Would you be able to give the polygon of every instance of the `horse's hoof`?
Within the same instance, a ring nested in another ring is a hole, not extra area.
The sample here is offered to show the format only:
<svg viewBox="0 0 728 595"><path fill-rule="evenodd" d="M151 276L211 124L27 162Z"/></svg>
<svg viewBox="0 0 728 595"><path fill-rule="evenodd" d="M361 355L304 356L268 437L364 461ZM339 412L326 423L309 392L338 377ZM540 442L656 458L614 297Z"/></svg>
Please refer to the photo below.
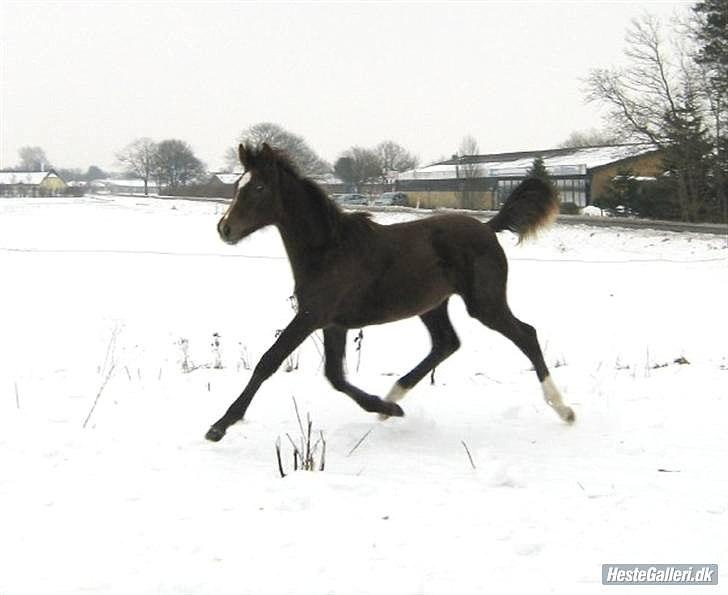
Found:
<svg viewBox="0 0 728 595"><path fill-rule="evenodd" d="M562 415L562 419L569 424L573 424L575 421L575 414L573 410L569 407L567 407L565 411L564 411Z"/></svg>
<svg viewBox="0 0 728 595"><path fill-rule="evenodd" d="M384 420L390 417L404 417L404 412L401 407L397 404L393 402L387 401L382 401L382 405L381 409L379 413L379 419Z"/></svg>
<svg viewBox="0 0 728 595"><path fill-rule="evenodd" d="M225 430L212 426L208 431L205 436L206 439L213 442L219 442L223 438L225 434Z"/></svg>

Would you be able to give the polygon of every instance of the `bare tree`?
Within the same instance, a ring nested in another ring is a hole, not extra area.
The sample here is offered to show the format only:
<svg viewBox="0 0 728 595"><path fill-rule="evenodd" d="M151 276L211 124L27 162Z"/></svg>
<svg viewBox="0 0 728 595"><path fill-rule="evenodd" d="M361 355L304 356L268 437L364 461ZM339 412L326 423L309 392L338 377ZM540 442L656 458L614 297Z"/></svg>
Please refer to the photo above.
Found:
<svg viewBox="0 0 728 595"><path fill-rule="evenodd" d="M381 143L374 149L379 159L382 177L386 181L392 172L401 172L413 169L417 166L418 158L410 153L400 145L395 142L389 140Z"/></svg>
<svg viewBox="0 0 728 595"><path fill-rule="evenodd" d="M154 171L160 185L175 190L186 184L202 177L205 172L204 164L195 156L189 144L177 139L168 139L160 142L157 146L154 162Z"/></svg>
<svg viewBox="0 0 728 595"><path fill-rule="evenodd" d="M482 168L478 162L474 159L479 153L480 149L477 141L474 136L467 134L461 141L458 150L460 176L464 178L473 178L480 177Z"/></svg>
<svg viewBox="0 0 728 595"><path fill-rule="evenodd" d="M157 148L157 144L148 137L136 139L115 155L117 160L130 174L138 177L144 181L144 194L148 195L148 184L151 177L155 170Z"/></svg>
<svg viewBox="0 0 728 595"><path fill-rule="evenodd" d="M18 152L20 160L18 167L19 171L42 171L50 166L47 156L43 149L37 146L25 146L20 148Z"/></svg>
<svg viewBox="0 0 728 595"><path fill-rule="evenodd" d="M634 20L627 33L625 54L630 62L624 69L598 69L591 72L588 81L588 99L601 102L608 107L608 119L620 136L653 143L664 151L666 169L675 176L676 192L681 207L683 219L693 220L700 209L703 198L705 177L704 150L706 131L702 122L704 105L695 65L683 48L675 45L671 48L664 38L659 19L650 15L646 15L639 20Z"/></svg>
<svg viewBox="0 0 728 595"><path fill-rule="evenodd" d="M334 170L337 175L345 182L358 188L360 184L369 180L381 178L382 172L382 168L380 159L376 151L357 146L354 146L343 153L336 162Z"/></svg>
<svg viewBox="0 0 728 595"><path fill-rule="evenodd" d="M475 158L479 153L479 146L477 141L474 136L468 134L461 140L456 157L458 161L457 166L457 176L461 181L459 182L460 186L461 202L462 207L469 209L477 208L477 195L473 188L473 180L482 176L482 168Z"/></svg>
<svg viewBox="0 0 728 595"><path fill-rule="evenodd" d="M588 81L588 100L604 102L609 106L609 120L624 137L660 144L666 140L664 132L664 115L669 112L676 113L676 99L677 92L672 66L668 60L659 27L659 23L655 17L647 15L641 21L634 19L626 37L627 47L624 54L632 61L626 69L596 69L591 72Z"/></svg>
<svg viewBox="0 0 728 595"><path fill-rule="evenodd" d="M322 175L331 172L331 166L318 156L302 137L286 130L278 124L267 122L262 122L249 127L242 132L238 138L239 143L248 144L255 146L260 146L265 143L286 153L290 159L294 162L302 174L309 177ZM237 144L228 149L225 157L227 166L231 169L239 167Z"/></svg>
<svg viewBox="0 0 728 595"><path fill-rule="evenodd" d="M573 148L611 145L619 143L620 141L616 134L607 130L599 130L592 128L587 130L581 130L572 132L563 142L559 144L559 148Z"/></svg>

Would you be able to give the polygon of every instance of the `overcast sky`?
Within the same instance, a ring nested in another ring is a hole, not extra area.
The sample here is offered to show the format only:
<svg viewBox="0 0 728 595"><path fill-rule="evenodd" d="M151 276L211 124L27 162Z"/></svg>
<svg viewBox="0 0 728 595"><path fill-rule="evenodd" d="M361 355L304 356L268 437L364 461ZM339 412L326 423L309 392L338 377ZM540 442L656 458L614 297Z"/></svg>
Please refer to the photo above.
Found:
<svg viewBox="0 0 728 595"><path fill-rule="evenodd" d="M583 79L591 69L622 63L624 33L631 19L646 11L668 19L692 4L681 2L407 2L317 3L147 2L0 2L0 168L16 165L20 146L41 145L55 166L87 168L91 163L114 168L114 153L137 137L185 139L210 169L222 168L224 153L244 128L261 121L273 121L304 137L323 158L332 162L351 145L371 146L388 139L398 142L427 162L455 152L464 134L475 135L482 153L554 147L573 131L602 126L598 106L584 103Z"/></svg>

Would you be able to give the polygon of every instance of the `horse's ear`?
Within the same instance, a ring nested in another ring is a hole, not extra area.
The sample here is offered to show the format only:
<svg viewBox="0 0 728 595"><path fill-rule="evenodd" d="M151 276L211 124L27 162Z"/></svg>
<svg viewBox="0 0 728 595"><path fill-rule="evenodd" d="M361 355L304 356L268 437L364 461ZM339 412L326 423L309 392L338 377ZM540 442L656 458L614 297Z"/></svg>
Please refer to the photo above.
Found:
<svg viewBox="0 0 728 595"><path fill-rule="evenodd" d="M263 142L261 148L261 155L267 160L272 160L275 156L275 152L267 142Z"/></svg>
<svg viewBox="0 0 728 595"><path fill-rule="evenodd" d="M238 148L238 154L240 162L247 171L249 168L249 164L250 158L249 154L248 149L245 145L241 143Z"/></svg>
<svg viewBox="0 0 728 595"><path fill-rule="evenodd" d="M242 142L238 146L238 159L240 159L240 164L246 169L248 169L248 149Z"/></svg>

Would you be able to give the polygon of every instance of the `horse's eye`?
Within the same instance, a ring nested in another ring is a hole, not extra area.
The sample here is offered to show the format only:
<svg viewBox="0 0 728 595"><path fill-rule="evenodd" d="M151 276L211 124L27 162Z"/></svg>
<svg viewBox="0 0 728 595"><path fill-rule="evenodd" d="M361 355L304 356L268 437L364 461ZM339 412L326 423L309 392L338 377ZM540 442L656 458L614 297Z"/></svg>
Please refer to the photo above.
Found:
<svg viewBox="0 0 728 595"><path fill-rule="evenodd" d="M259 192L262 192L264 190L264 186L261 184L259 184L255 186L255 190Z"/></svg>

